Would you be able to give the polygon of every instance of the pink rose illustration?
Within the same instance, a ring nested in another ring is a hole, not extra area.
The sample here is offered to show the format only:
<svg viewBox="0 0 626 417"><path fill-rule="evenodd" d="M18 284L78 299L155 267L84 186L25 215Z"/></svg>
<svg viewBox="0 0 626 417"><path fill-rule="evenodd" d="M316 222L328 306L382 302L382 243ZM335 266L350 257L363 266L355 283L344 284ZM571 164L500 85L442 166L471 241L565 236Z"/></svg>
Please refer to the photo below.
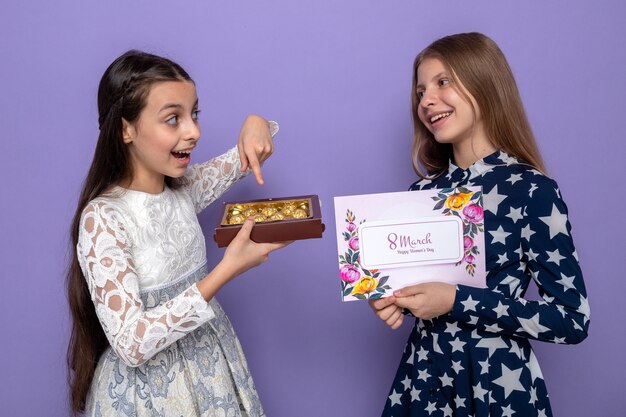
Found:
<svg viewBox="0 0 626 417"><path fill-rule="evenodd" d="M354 251L360 250L359 249L359 240L358 236L355 236L351 238L348 243L349 247Z"/></svg>
<svg viewBox="0 0 626 417"><path fill-rule="evenodd" d="M357 226L353 222L349 222L346 227L349 232L351 232L355 230Z"/></svg>
<svg viewBox="0 0 626 417"><path fill-rule="evenodd" d="M469 254L464 259L466 263L470 264L474 264L475 258L473 255Z"/></svg>
<svg viewBox="0 0 626 417"><path fill-rule="evenodd" d="M340 269L340 275L342 280L347 282L352 283L356 281L360 278L360 273L358 269L352 265L348 264L344 264Z"/></svg>
<svg viewBox="0 0 626 417"><path fill-rule="evenodd" d="M468 236L465 236L463 241L464 245L464 249L466 250L470 249L473 245L473 239Z"/></svg>
<svg viewBox="0 0 626 417"><path fill-rule="evenodd" d="M462 211L467 220L473 223L478 223L482 221L484 217L484 213L482 208L474 204L468 204Z"/></svg>

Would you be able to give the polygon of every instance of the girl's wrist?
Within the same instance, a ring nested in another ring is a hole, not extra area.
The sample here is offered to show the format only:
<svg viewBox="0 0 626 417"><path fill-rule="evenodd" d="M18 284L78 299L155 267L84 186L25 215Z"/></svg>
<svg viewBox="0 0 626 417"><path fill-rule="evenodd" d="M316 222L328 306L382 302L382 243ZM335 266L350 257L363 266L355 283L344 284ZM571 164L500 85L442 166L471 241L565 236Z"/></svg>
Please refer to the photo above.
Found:
<svg viewBox="0 0 626 417"><path fill-rule="evenodd" d="M235 270L226 262L223 260L216 265L210 273L197 283L198 288L204 299L208 301L225 285L236 276Z"/></svg>

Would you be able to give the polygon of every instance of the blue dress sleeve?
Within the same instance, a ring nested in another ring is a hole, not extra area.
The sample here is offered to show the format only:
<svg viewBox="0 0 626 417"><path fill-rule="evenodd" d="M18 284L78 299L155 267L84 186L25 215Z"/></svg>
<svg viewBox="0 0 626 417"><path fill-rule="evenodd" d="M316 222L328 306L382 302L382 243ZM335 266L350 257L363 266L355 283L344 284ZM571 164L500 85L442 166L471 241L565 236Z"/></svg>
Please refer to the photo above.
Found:
<svg viewBox="0 0 626 417"><path fill-rule="evenodd" d="M567 208L554 181L546 177L537 175L534 180L519 223L509 234L520 245L516 252L520 255L519 268L525 277L534 279L542 300L528 300L523 298L524 289L505 294L501 287L491 285L487 288L475 288L457 284L456 297L451 316L459 321L490 332L556 343L576 344L585 339L588 331L590 311L583 279L572 237ZM514 281L510 275L497 275L487 277L506 284L507 280Z"/></svg>

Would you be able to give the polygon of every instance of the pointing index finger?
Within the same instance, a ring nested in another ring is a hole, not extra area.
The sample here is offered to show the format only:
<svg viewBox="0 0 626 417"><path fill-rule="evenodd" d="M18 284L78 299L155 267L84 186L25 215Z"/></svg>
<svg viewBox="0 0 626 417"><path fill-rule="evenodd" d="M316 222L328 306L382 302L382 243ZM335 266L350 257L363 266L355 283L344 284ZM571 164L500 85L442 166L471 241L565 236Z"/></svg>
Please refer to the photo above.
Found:
<svg viewBox="0 0 626 417"><path fill-rule="evenodd" d="M261 166L256 156L256 155L249 157L249 164L250 168L253 172L256 178L256 180L259 185L263 185L264 181L262 173Z"/></svg>

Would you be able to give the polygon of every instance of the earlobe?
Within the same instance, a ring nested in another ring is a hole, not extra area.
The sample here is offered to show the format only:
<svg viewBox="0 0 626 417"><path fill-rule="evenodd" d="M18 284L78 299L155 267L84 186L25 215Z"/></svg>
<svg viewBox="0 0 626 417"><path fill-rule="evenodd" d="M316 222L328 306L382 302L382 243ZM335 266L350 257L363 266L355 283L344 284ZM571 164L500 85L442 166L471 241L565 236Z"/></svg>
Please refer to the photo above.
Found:
<svg viewBox="0 0 626 417"><path fill-rule="evenodd" d="M135 129L133 125L123 118L122 119L122 130L123 140L125 144L128 144L132 142L134 137L135 137Z"/></svg>

